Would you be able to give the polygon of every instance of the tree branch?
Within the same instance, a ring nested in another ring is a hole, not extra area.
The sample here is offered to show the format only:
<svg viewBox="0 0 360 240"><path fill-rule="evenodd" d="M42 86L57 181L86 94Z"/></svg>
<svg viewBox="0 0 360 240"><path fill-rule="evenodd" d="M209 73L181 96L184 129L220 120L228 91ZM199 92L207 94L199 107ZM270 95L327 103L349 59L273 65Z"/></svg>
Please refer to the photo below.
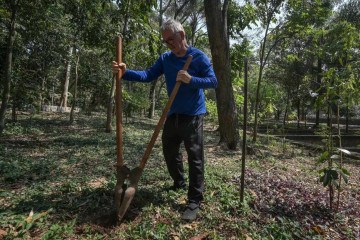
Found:
<svg viewBox="0 0 360 240"><path fill-rule="evenodd" d="M191 0L188 0L186 1L181 5L179 9L176 10L174 17L175 20L180 13L190 1Z"/></svg>

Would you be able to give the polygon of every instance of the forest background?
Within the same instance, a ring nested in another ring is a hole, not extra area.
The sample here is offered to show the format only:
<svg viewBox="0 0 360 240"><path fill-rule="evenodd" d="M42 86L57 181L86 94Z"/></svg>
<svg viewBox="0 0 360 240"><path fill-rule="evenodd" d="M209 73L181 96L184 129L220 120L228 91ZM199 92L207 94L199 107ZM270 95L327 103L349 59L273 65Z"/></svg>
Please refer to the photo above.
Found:
<svg viewBox="0 0 360 240"><path fill-rule="evenodd" d="M226 143L229 149L235 149L239 139L237 131L242 114L243 94L243 57L249 58L249 103L250 115L249 122L253 123L255 141L258 122L267 117L303 120L309 115L316 115L315 124L319 123L320 111L326 114L328 105L319 103L331 98L341 99L341 115L349 118L358 105L359 25L359 3L355 1L243 1L136 1L38 1L26 3L18 1L4 1L1 6L1 82L3 87L1 93L0 132L5 128L5 114L7 109L12 108L12 120L16 120L16 110L31 108L36 111L43 110L50 105L78 108L84 112L104 111L108 113L106 128L110 132L113 103L114 83L108 64L114 59L115 40L117 35L122 35L124 48L123 59L131 69L144 69L150 66L166 48L162 45L158 29L164 19L175 18L182 22L186 29L189 44L199 48L211 56L220 85L215 92L207 91L207 103L211 119L219 123L220 141ZM126 117L138 114L153 118L156 110L161 108L166 98L163 79L159 79L148 85L125 82L124 97ZM246 34L251 27L259 32L255 37Z"/></svg>
<svg viewBox="0 0 360 240"><path fill-rule="evenodd" d="M360 2L356 0L343 1L335 0L260 0L247 1L215 0L119 0L115 1L103 0L35 0L31 1L5 0L0 2L0 70L1 88L0 127L2 147L1 171L4 188L3 195L7 197L9 182L18 182L24 172L22 167L14 167L20 160L12 161L8 149L19 147L16 139L34 133L31 126L41 127L41 121L34 125L37 115L43 112L63 112L68 114L56 116L50 121L58 125L57 120L67 118L70 125L86 124L84 119L89 118L101 115L94 126L102 132L114 133L114 98L115 84L111 69L111 63L115 58L116 39L120 34L123 38L123 60L130 69L144 69L150 66L166 48L162 43L158 28L166 18L174 18L182 22L185 27L188 43L204 51L211 58L219 83L217 90L206 90L207 115L206 122L216 130L216 142L226 154L239 150L241 128L244 122L244 71L248 70L248 115L246 121L251 133L250 138L253 145L248 149L257 152L258 132L263 124L277 128L293 122L298 128L305 125L320 129L323 119L328 127L337 121L344 124L344 132L348 132L351 121L359 118L360 32ZM126 123L156 119L160 114L167 99L164 79L160 78L150 84L124 82L123 89L124 113ZM340 164L335 166L332 161L348 153L343 149L334 148L333 142L327 140L324 144L326 150L320 154L320 162L328 164L319 172L320 180L329 190L330 199L334 199L333 189L339 189L339 177L344 180L349 177L349 171ZM13 230L7 232L7 236L17 233L29 234L24 224L17 225L12 222ZM224 236L232 236L233 231L240 237L257 236L232 230ZM358 236L358 223L356 219L349 237ZM30 126L27 131L21 128L24 116ZM321 235L323 228L316 225L313 230ZM332 127L323 131L331 138ZM293 225L285 232L291 234ZM47 212L35 220L43 219ZM245 60L249 68L244 69ZM18 174L11 169L19 169ZM267 231L262 237L270 235ZM12 215L7 211L4 216ZM106 189L112 189L111 183ZM288 225L282 221L281 226Z"/></svg>

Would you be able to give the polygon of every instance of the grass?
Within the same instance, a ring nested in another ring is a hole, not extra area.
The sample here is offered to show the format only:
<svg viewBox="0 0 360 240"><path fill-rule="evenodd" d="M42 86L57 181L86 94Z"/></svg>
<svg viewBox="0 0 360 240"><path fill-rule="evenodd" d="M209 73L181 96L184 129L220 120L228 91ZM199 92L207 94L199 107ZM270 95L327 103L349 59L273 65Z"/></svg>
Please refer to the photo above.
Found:
<svg viewBox="0 0 360 240"><path fill-rule="evenodd" d="M114 165L116 161L116 142L115 133L104 133L105 116L95 114L90 116L80 115L74 125L68 124L68 114L41 113L32 117L21 115L17 123L8 123L5 132L0 138L0 239L200 239L355 239L359 237L360 216L359 212L360 188L357 182L352 179L344 194L344 201L338 213L330 213L326 208L326 192L316 181L315 157L310 157L310 151L279 142L265 140L257 144L255 154L247 156L247 168L245 202L241 204L239 193L240 165L241 153L237 151L228 151L217 145L218 137L216 132L207 127L205 133L206 159L206 187L205 198L199 218L195 222L187 223L180 221L180 215L186 205L186 191L167 192L163 189L172 184L163 159L160 140L156 144L140 181L138 190L123 222L117 225L114 216L113 194L116 182ZM141 119L135 119L124 125L124 160L130 168L137 166L155 127L156 121ZM350 172L359 177L356 165L350 165Z"/></svg>

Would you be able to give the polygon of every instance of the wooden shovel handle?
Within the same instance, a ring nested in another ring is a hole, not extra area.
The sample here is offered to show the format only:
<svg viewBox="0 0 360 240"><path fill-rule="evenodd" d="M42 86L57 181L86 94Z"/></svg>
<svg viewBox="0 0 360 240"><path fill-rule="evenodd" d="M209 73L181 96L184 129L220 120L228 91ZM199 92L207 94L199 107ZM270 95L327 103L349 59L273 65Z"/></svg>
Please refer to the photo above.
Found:
<svg viewBox="0 0 360 240"><path fill-rule="evenodd" d="M174 87L165 107L157 125L155 129L149 144L148 145L142 159L140 163L139 168L144 169L144 168L152 150L160 131L166 119L167 114L176 96L181 84L181 81L177 81ZM187 70L192 60L192 55L189 55L184 66L183 65L183 70Z"/></svg>
<svg viewBox="0 0 360 240"><path fill-rule="evenodd" d="M123 154L122 131L123 127L122 126L122 83L121 79L122 75L122 71L121 69L117 72L116 77L116 94L115 98L116 108L116 130L117 152L117 166L122 166L123 164ZM117 41L116 57L116 61L118 64L122 63L122 40L121 36L118 36Z"/></svg>

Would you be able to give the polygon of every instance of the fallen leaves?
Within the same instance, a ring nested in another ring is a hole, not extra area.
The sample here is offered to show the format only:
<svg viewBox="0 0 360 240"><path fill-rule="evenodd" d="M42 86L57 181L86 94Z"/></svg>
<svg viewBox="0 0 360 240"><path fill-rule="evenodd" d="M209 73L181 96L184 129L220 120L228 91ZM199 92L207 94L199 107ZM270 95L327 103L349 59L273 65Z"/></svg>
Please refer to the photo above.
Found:
<svg viewBox="0 0 360 240"><path fill-rule="evenodd" d="M4 238L7 234L8 233L4 230L0 229L0 240L4 239Z"/></svg>
<svg viewBox="0 0 360 240"><path fill-rule="evenodd" d="M252 238L250 236L246 235L245 234L245 239L248 240L252 240Z"/></svg>
<svg viewBox="0 0 360 240"><path fill-rule="evenodd" d="M335 221L334 216L328 206L328 192L317 183L317 178L313 178L310 173L306 178L302 175L294 179L293 173L297 171L301 165L305 171L304 164L299 163L288 170L281 170L284 168L273 168L273 173L269 175L268 171L260 172L253 170L247 170L246 181L247 190L252 199L251 206L254 211L258 213L258 217L253 218L260 223L271 217L281 216L284 218L289 218L300 223L302 227L314 232L318 235L327 236L330 234L345 237L346 232L342 229L349 229L346 231L356 231L356 227L344 219L348 218L359 219L360 215L359 202L360 194L355 192L347 195L345 190L341 199L339 211L340 216L339 220ZM349 187L348 191L352 190Z"/></svg>
<svg viewBox="0 0 360 240"><path fill-rule="evenodd" d="M203 240L208 238L209 234L210 233L202 233L198 235L191 238L189 239L192 240Z"/></svg>
<svg viewBox="0 0 360 240"><path fill-rule="evenodd" d="M313 226L312 228L317 234L321 235L325 235L325 233L324 229L320 226L316 225L318 226Z"/></svg>
<svg viewBox="0 0 360 240"><path fill-rule="evenodd" d="M108 182L105 177L101 177L90 181L88 184L89 186L94 188L98 188L104 185Z"/></svg>
<svg viewBox="0 0 360 240"><path fill-rule="evenodd" d="M199 227L199 223L197 222L191 222L193 223L188 223L180 225L180 228L184 228L184 229L192 231L196 231ZM190 240L203 240L208 238L209 234L208 232L203 232L199 234L190 238ZM170 236L172 240L180 240L182 235L176 232L171 232Z"/></svg>
<svg viewBox="0 0 360 240"><path fill-rule="evenodd" d="M188 223L181 226L185 228L187 229L192 230L193 230L197 228L198 227L198 223L194 222L192 223Z"/></svg>
<svg viewBox="0 0 360 240"><path fill-rule="evenodd" d="M31 210L28 217L27 216L26 222L29 223L32 221L33 215L34 214L33 210Z"/></svg>

